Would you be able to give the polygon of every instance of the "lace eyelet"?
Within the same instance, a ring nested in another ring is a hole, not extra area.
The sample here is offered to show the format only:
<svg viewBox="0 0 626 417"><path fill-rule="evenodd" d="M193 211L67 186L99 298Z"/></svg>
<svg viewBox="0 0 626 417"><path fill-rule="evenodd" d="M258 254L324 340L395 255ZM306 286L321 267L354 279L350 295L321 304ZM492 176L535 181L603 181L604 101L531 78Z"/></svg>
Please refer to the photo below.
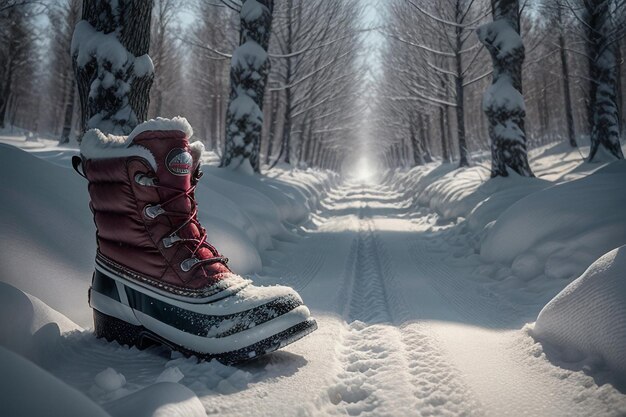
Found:
<svg viewBox="0 0 626 417"><path fill-rule="evenodd" d="M201 261L197 258L189 258L180 263L180 267L183 272L189 272L193 267L195 265Z"/></svg>
<svg viewBox="0 0 626 417"><path fill-rule="evenodd" d="M141 173L137 173L134 178L136 183L143 186L153 187L156 186L156 179L154 178L149 177L146 175Z"/></svg>
<svg viewBox="0 0 626 417"><path fill-rule="evenodd" d="M156 205L154 206L149 205L145 206L144 211L145 216L151 219L154 219L165 212L165 210L160 206L162 205Z"/></svg>
<svg viewBox="0 0 626 417"><path fill-rule="evenodd" d="M175 243L180 241L182 240L178 235L174 234L175 235L172 235L162 239L162 242L165 248L171 248Z"/></svg>

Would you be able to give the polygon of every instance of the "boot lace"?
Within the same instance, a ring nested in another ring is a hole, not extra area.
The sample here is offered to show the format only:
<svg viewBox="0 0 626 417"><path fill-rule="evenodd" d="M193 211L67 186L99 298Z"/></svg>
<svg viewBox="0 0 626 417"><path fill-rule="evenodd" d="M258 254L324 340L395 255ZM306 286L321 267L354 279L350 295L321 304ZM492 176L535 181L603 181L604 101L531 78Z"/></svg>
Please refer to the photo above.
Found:
<svg viewBox="0 0 626 417"><path fill-rule="evenodd" d="M226 265L229 261L227 257L220 255L217 249L207 241L207 235L206 230L200 223L197 218L198 210L198 205L194 197L194 193L197 185L197 181L200 177L201 173L195 174L191 185L188 189L184 190L159 184L155 179L139 174L135 178L136 182L145 186L149 186L170 191L175 193L172 197L167 200L156 205L149 205L144 208L144 212L147 217L153 219L160 215L164 214L168 216L182 219L182 223L166 237L162 240L165 247L169 248L176 244L185 243L190 243L194 244L190 257L181 262L180 266L183 271L187 272L198 266L207 264L220 263ZM187 198L191 204L191 210L187 212L182 212L167 210L163 208L181 198ZM177 233L190 224L194 225L201 235L197 238L181 238ZM196 257L197 252L203 247L208 248L213 256L208 258L200 258Z"/></svg>

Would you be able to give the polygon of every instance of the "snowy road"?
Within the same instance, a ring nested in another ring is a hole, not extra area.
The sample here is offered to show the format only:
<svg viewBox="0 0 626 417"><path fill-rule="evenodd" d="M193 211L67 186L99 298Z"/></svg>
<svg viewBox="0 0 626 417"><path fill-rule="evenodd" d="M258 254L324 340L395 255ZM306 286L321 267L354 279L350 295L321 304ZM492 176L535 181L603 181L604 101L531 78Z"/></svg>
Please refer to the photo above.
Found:
<svg viewBox="0 0 626 417"><path fill-rule="evenodd" d="M95 340L87 333L69 336L50 359L50 371L70 384L84 390L104 366L114 368L126 377L128 390L150 384L168 367L177 366L184 376L180 382L196 392L209 415L236 416L352 415L357 416L613 416L626 415L626 398L608 385L598 387L590 376L552 366L542 355L541 348L524 332L522 318L538 313L513 304L468 278L480 261L463 242L445 238L446 228L431 228L436 219L426 212L416 216L412 204L388 186L365 186L361 184L347 184L329 194L301 240L277 243L274 250L265 254L263 275L256 280L261 284L280 283L296 287L319 321L319 331L282 351L236 368L213 363L196 364L192 359L171 358L164 352L140 352ZM92 389L90 395L102 402L113 399Z"/></svg>
<svg viewBox="0 0 626 417"><path fill-rule="evenodd" d="M476 266L477 259L460 244L452 244L431 230L432 216L408 216L410 203L386 186L370 187L354 184L336 190L324 203L325 209L316 220L317 227L278 260L273 270L292 277L281 282L295 285L320 319L320 331L290 350L308 362L294 376L274 382L290 388L280 389L275 400L297 404L304 414L426 416L430 415L547 416L571 416L624 415L626 408L625 398L608 386L597 388L590 377L555 367L540 356L542 350L521 328L522 306L515 306L467 278ZM287 408L281 411L288 415L300 414ZM273 398L273 388L263 384ZM294 403L284 395L296 395ZM265 404L275 403L267 398Z"/></svg>

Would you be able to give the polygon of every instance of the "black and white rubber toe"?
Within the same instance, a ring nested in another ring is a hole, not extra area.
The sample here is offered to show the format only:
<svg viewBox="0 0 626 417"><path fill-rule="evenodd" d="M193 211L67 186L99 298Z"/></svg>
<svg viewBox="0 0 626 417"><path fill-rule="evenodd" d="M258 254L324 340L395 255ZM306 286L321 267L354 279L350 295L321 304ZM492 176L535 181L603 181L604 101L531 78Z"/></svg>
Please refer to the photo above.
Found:
<svg viewBox="0 0 626 417"><path fill-rule="evenodd" d="M94 319L96 336L139 347L156 342L187 354L192 354L202 358L217 358L224 362L231 363L249 359L281 348L301 338L317 328L317 324L297 293L288 287L260 287L246 285L233 292L225 291L225 297L215 297L212 302L198 303L196 299L187 302L178 298L174 299L104 271L96 270L90 294L90 304L94 310Z"/></svg>

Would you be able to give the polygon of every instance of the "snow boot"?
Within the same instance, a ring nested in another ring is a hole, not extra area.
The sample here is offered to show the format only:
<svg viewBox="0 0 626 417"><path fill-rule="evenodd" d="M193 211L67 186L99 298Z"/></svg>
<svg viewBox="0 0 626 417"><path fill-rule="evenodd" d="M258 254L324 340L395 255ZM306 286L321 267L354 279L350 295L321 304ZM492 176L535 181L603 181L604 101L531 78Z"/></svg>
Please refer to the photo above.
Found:
<svg viewBox="0 0 626 417"><path fill-rule="evenodd" d="M215 358L228 364L247 360L278 349L301 338L316 329L317 325L297 293L289 287L259 287L232 272L227 265L228 259L207 241L206 231L198 221L194 191L201 176L200 159L203 149L201 142L188 143L193 131L184 118L159 119L140 124L128 137L105 135L97 130L87 131L80 144L81 157L75 157L73 163L75 169L87 178L92 210L97 230L97 250L95 270L88 301L93 309L95 334L108 340L142 348L155 343L162 344L185 354L207 359Z"/></svg>

